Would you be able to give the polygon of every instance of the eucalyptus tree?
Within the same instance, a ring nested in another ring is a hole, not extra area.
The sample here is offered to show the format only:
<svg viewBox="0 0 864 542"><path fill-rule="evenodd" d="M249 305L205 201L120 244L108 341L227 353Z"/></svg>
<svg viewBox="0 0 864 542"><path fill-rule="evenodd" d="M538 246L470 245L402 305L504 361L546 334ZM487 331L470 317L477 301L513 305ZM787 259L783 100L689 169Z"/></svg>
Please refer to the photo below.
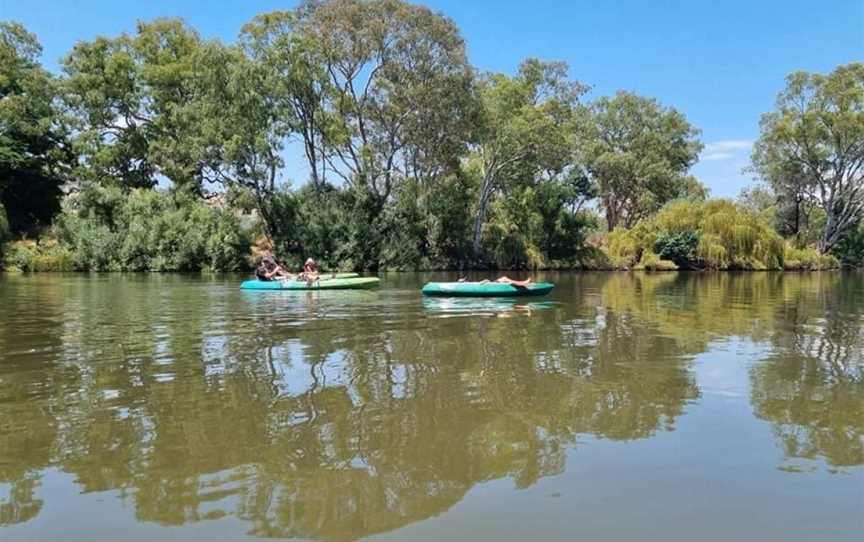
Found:
<svg viewBox="0 0 864 542"><path fill-rule="evenodd" d="M38 63L41 47L35 36L18 23L0 21L0 240L7 229L14 233L21 233L49 223L60 206L61 186L68 177L69 167L75 162L68 145L66 124L57 102L57 81Z"/></svg>
<svg viewBox="0 0 864 542"><path fill-rule="evenodd" d="M791 194L805 202L813 202L820 206L827 216L826 225L818 244L821 252L832 250L864 217L864 63L852 63L837 68L827 75L796 72L787 77L785 89L779 94L775 110L762 116L760 138L755 146L752 159L755 170L780 193Z"/></svg>
<svg viewBox="0 0 864 542"><path fill-rule="evenodd" d="M482 230L490 204L496 194L514 182L532 182L541 178L554 179L567 173L568 168L573 162L573 147L575 140L573 125L580 97L587 91L587 86L567 79L567 65L559 62L543 62L532 58L523 62L515 76L509 77L503 74L489 74L480 81L478 90L480 109L475 142L471 146L470 164L478 169L480 181L472 241L474 257L480 256Z"/></svg>
<svg viewBox="0 0 864 542"><path fill-rule="evenodd" d="M688 122L684 115L672 108L665 107L653 99L622 91L611 97L600 98L591 105L583 126L584 134L580 148L581 161L588 175L597 185L601 204L610 231L618 226L631 227L639 220L658 210L667 202L676 198L689 196L700 189L686 173L696 161L703 145L698 140L699 131Z"/></svg>
<svg viewBox="0 0 864 542"><path fill-rule="evenodd" d="M131 187L154 187L161 176L180 186L192 187L193 191L201 192L204 147L196 132L199 128L200 97L206 90L197 81L204 42L197 33L178 19L158 19L152 22L138 24L134 35L123 34L114 38L101 37L77 44L63 61L66 101L77 119L76 150L82 158L81 179Z"/></svg>
<svg viewBox="0 0 864 542"><path fill-rule="evenodd" d="M295 11L276 11L257 16L242 28L240 39L241 48L256 73L254 77L256 94L263 103L268 118L265 126L272 128L274 136L283 140L292 135L299 136L310 171L310 180L317 191L327 182L327 169L328 143L336 139L336 134L342 127L340 120L328 107L328 99L333 92L320 47L297 29L301 16ZM250 81L245 76L236 82Z"/></svg>
<svg viewBox="0 0 864 542"><path fill-rule="evenodd" d="M323 109L336 121L327 123L319 140L323 151L318 154L332 172L351 186L366 189L383 205L398 182L410 177L429 183L456 167L471 126L473 72L466 58L464 42L452 21L423 7L396 0L328 0L304 2L297 10L297 29L301 46L322 63L327 83L316 81L312 86L315 96L324 100Z"/></svg>

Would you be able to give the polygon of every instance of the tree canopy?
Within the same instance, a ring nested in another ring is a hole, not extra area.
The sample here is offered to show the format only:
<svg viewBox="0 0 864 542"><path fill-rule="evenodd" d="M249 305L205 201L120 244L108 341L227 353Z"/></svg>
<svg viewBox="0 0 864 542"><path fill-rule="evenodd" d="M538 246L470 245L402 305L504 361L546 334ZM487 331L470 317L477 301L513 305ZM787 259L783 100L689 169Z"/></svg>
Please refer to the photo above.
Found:
<svg viewBox="0 0 864 542"><path fill-rule="evenodd" d="M39 65L40 46L35 36L27 31L20 24L0 21L0 210L5 206L9 228L14 234L33 233L37 227L48 225L60 208L61 187L67 178L68 171L74 160L67 143L67 131L62 114L56 102L57 84L55 78Z"/></svg>
<svg viewBox="0 0 864 542"><path fill-rule="evenodd" d="M45 247L20 246L15 261L57 249L59 256L48 268L64 267L80 246L60 227L79 211L75 198L80 193L136 194L136 190L171 192L157 212L171 214L175 205L208 206L233 213L253 244L250 255L272 248L293 263L313 255L328 266L353 269L614 267L619 259L601 238L618 231L661 226L654 216L681 200L702 204L709 191L691 172L701 150L700 133L679 110L630 91L595 97L564 62L527 58L510 74L481 72L470 64L459 28L443 14L400 0L305 0L295 8L258 14L242 27L234 43L208 39L177 17L138 22L132 32L80 41L62 60L62 73L54 76L39 65L39 42L19 24L3 22L0 33L0 201L12 239L45 237ZM792 73L774 111L764 115L752 167L765 183L742 198L761 225L791 239L787 261L817 266L837 260L813 256L812 245L854 266L859 260L864 214L864 64L852 63L827 74ZM669 237L657 260L685 263L698 227ZM107 198L115 213L123 213L120 199ZM116 266L126 269L131 261L115 255Z"/></svg>
<svg viewBox="0 0 864 542"><path fill-rule="evenodd" d="M664 107L654 99L642 97L630 92L619 92L612 98L602 97L593 103L586 118L581 148L581 158L588 173L598 186L601 203L610 232L617 226L632 227L639 220L660 209L666 202L692 194L695 180L687 175L688 170L696 161L703 145L698 140L699 131L691 125L681 113L674 109Z"/></svg>
<svg viewBox="0 0 864 542"><path fill-rule="evenodd" d="M778 95L775 110L762 116L760 138L754 148L753 161L756 170L777 192L803 202L816 203L828 217L819 242L820 251L826 252L837 246L845 234L854 229L864 216L864 63L852 63L837 68L827 75L796 72L787 77L785 90Z"/></svg>

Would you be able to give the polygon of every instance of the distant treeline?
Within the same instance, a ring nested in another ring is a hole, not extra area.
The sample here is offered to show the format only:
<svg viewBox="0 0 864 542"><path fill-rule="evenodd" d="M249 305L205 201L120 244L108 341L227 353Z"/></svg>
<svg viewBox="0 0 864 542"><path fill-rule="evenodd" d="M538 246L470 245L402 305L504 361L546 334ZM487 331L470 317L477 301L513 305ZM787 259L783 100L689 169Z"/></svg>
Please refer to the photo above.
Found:
<svg viewBox="0 0 864 542"><path fill-rule="evenodd" d="M864 64L841 65L828 75L793 73L772 112L764 114L750 169L763 181L734 202L708 200L708 190L689 172L702 150L699 133L678 110L627 91L587 101L588 84L570 79L566 63L526 59L515 74L482 73L469 64L459 30L446 16L400 0L307 0L294 10L263 13L244 25L235 44L205 39L178 18L139 23L134 33L79 42L62 60L62 74L54 75L40 65L41 48L35 36L15 22L0 22L0 238L4 267L28 270L231 270L247 268L260 250L271 248L292 264L312 255L330 269L510 268L823 268L864 262ZM305 159L303 178L292 189L285 155L294 151Z"/></svg>

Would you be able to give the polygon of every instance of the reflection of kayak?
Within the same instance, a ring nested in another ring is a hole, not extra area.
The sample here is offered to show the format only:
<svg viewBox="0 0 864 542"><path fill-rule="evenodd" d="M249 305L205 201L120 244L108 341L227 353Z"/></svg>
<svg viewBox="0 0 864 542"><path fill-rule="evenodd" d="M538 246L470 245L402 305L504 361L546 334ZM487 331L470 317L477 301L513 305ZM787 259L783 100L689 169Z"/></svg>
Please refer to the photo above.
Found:
<svg viewBox="0 0 864 542"><path fill-rule="evenodd" d="M547 301L521 301L514 297L504 298L466 298L428 297L423 300L423 308L434 313L438 313L442 316L477 315L529 314L537 310L548 309L554 307L554 303Z"/></svg>
<svg viewBox="0 0 864 542"><path fill-rule="evenodd" d="M241 289L254 290L334 290L374 288L379 285L380 280L375 277L354 277L347 278L323 279L315 282L310 285L304 281L272 281L248 280L241 283Z"/></svg>
<svg viewBox="0 0 864 542"><path fill-rule="evenodd" d="M478 282L430 282L425 285L422 290L423 295L451 297L506 297L529 296L539 296L546 295L554 288L554 284L542 282L538 283L533 283L523 287L493 282L482 283Z"/></svg>

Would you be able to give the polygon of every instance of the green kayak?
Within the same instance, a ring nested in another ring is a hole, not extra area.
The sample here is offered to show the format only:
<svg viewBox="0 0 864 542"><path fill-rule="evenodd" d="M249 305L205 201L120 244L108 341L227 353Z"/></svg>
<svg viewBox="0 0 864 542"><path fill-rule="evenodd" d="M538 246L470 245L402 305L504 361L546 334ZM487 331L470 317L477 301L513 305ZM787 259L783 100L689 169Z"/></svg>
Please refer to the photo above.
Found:
<svg viewBox="0 0 864 542"><path fill-rule="evenodd" d="M250 290L333 290L356 289L365 289L377 287L380 281L377 277L355 277L351 278L345 278L323 279L310 284L304 281L272 281L248 280L241 283L241 289Z"/></svg>
<svg viewBox="0 0 864 542"><path fill-rule="evenodd" d="M554 288L554 284L545 282L533 283L523 287L493 282L430 282L423 287L422 294L430 296L453 297L506 297L529 296L539 296L546 295Z"/></svg>
<svg viewBox="0 0 864 542"><path fill-rule="evenodd" d="M349 272L343 273L324 273L320 274L321 280L342 279L349 278L355 278L359 277L359 273Z"/></svg>

